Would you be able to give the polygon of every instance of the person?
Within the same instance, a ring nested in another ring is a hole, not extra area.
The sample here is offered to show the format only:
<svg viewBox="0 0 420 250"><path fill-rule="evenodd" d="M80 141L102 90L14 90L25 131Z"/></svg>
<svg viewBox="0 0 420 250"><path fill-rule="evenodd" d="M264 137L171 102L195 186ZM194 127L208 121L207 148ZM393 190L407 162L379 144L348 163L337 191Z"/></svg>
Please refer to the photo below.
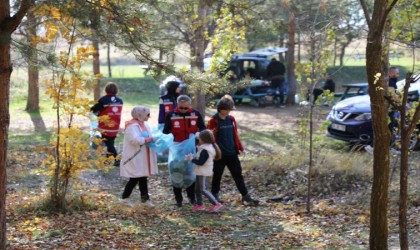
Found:
<svg viewBox="0 0 420 250"><path fill-rule="evenodd" d="M110 81L105 87L105 91L106 95L100 98L95 105L91 107L91 111L100 117L108 117L105 119L99 119L98 127L105 144L107 148L107 157L114 157L114 166L118 167L120 164L120 160L117 159L118 154L116 149L114 145L115 139L118 134L120 125L122 111L123 105L123 100L115 95L119 92L116 84Z"/></svg>
<svg viewBox="0 0 420 250"><path fill-rule="evenodd" d="M238 134L236 120L229 112L234 109L234 102L231 96L225 94L217 104L217 113L208 121L207 128L213 132L216 142L222 153L222 158L214 161L213 170L213 175L211 191L217 200L220 201L219 194L221 181L225 166L227 166L235 182L237 188L242 196L242 202L246 205L258 205L259 201L252 198L248 192L247 188L245 185L242 170L241 163L238 156L239 154L244 152L244 149L239 138Z"/></svg>
<svg viewBox="0 0 420 250"><path fill-rule="evenodd" d="M159 98L159 109L158 124L162 126L163 126L167 114L171 111L176 108L177 103L176 102L176 98L178 97L181 90L180 86L180 82L176 81L168 81L166 85L166 89L167 91L165 95L164 95Z"/></svg>
<svg viewBox="0 0 420 250"><path fill-rule="evenodd" d="M323 94L325 90L329 90L331 92L329 93L335 92L335 83L332 78L332 76L331 74L327 74L325 83L324 84L322 88L323 89L315 88L313 91L313 95L314 97L313 102L315 103L319 96Z"/></svg>
<svg viewBox="0 0 420 250"><path fill-rule="evenodd" d="M388 92L389 90L391 95L395 95L397 88L397 83L399 75L399 70L397 67L393 66L389 68L388 73ZM388 117L389 115L390 121L388 127L391 132L391 135L398 127L398 122L395 116L396 116L396 111L392 110L392 111L388 112ZM373 154L373 148L371 145L367 145L366 147L365 145L365 149L368 153ZM395 149L391 148L391 152L394 154L400 154ZM392 141L391 144L393 143Z"/></svg>
<svg viewBox="0 0 420 250"><path fill-rule="evenodd" d="M149 126L146 122L150 117L150 109L145 106L136 106L131 110L132 120L125 122L125 131L123 145L123 149L121 160L120 176L129 178L129 180L126 184L122 196L123 201L128 205L131 205L129 198L133 190L138 183L142 203L144 203L150 207L154 207L150 200L148 189L148 177L158 173L157 160L156 153L148 147L148 143L149 143L155 140L151 135L151 131Z"/></svg>
<svg viewBox="0 0 420 250"><path fill-rule="evenodd" d="M393 66L389 68L388 75L389 79L388 80L388 89L394 91L394 93L397 89L397 83L399 75L399 69L397 67Z"/></svg>
<svg viewBox="0 0 420 250"><path fill-rule="evenodd" d="M275 58L272 58L269 64L268 64L266 72L267 80L271 81L270 86L270 88L274 91L278 90L279 92L280 98L280 102L279 106L284 108L284 84L285 76L284 78L285 71L285 67L283 63L279 61Z"/></svg>
<svg viewBox="0 0 420 250"><path fill-rule="evenodd" d="M221 158L221 153L220 149L215 142L213 134L210 130L204 130L199 133L198 138L199 144L197 153L195 157L191 154L186 156L186 159L190 161L196 165L194 172L196 176L195 190L196 204L191 210L197 211L201 211L205 209L203 204L202 195L206 196L213 205L208 212L211 213L215 213L221 209L223 205L213 196L211 192L207 190L208 182L208 177L213 176L213 160L216 159L216 160Z"/></svg>
<svg viewBox="0 0 420 250"><path fill-rule="evenodd" d="M191 108L191 98L186 95L180 95L177 99L177 107L173 110L168 113L166 117L164 127L162 133L167 134L171 133L174 137L174 142L182 142L187 139L188 139L190 134L194 134L205 129L204 121L201 115L198 111ZM173 190L175 197L177 207L182 207L183 198L182 193L182 188L177 187L173 186ZM191 204L194 205L195 203L194 182L192 185L186 188L187 194Z"/></svg>
<svg viewBox="0 0 420 250"><path fill-rule="evenodd" d="M388 91L389 89L391 95L396 95L397 85L397 83L399 75L399 70L397 67L393 66L389 68L388 73ZM397 111L393 110L388 113L390 120L390 124L389 122L388 126L392 134L398 127L398 123L396 117L396 112Z"/></svg>

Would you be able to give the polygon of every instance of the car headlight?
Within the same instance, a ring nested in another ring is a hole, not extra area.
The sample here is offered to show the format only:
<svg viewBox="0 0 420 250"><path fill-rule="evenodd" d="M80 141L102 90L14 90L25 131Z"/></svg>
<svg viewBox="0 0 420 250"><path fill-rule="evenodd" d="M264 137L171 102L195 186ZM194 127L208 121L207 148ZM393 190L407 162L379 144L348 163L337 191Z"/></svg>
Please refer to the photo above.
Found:
<svg viewBox="0 0 420 250"><path fill-rule="evenodd" d="M361 114L355 117L354 119L358 121L362 121L371 120L371 113L365 113Z"/></svg>

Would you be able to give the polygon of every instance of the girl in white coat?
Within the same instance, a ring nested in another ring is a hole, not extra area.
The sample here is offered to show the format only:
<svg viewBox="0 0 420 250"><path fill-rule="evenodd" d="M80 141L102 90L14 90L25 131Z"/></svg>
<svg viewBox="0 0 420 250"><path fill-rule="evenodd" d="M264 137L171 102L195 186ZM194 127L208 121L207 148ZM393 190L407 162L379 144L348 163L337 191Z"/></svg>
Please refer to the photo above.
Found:
<svg viewBox="0 0 420 250"><path fill-rule="evenodd" d="M141 202L153 207L149 200L147 178L158 173L156 153L148 147L148 143L153 141L150 128L146 122L150 116L150 109L145 106L138 106L133 108L131 114L133 119L125 123L125 129L123 147L123 151L121 159L120 175L123 177L128 177L129 180L125 187L122 197L123 201L129 205L131 204L128 199L136 185L139 184L141 198Z"/></svg>
<svg viewBox="0 0 420 250"><path fill-rule="evenodd" d="M216 212L223 206L218 201L206 187L208 184L208 177L213 176L213 159L221 159L221 150L215 142L213 134L210 130L203 130L198 134L199 145L197 148L197 154L195 157L191 154L186 156L187 160L192 161L196 166L193 171L196 175L195 191L196 199L196 204L191 210L197 211L201 211L205 209L203 204L202 195L205 195L213 205L211 209L207 212L212 213Z"/></svg>

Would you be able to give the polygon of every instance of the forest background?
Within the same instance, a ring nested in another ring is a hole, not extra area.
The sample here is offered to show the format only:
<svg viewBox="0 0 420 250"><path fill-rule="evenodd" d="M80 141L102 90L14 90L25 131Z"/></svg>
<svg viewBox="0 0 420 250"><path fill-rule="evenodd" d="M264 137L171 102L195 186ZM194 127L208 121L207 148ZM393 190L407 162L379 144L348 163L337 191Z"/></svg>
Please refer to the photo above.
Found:
<svg viewBox="0 0 420 250"><path fill-rule="evenodd" d="M158 206L154 211L138 205L133 208L121 207L117 200L124 182L118 176L118 171L96 162L91 164L81 161L73 175L69 175L64 207L55 205L51 186L54 178L45 159L62 145L53 141L60 136L59 121L65 122L64 127L78 127L83 144L74 144L82 149L79 155L87 153L89 141L89 121L86 107L102 94L104 84L109 81L117 82L124 102L124 119L128 120L130 108L140 104L149 105L157 115L158 84L169 74L175 74L184 79L195 97L211 94L211 83L226 85L216 72L201 76L204 52L212 52L217 56L229 58L233 54L270 46L292 46L296 52L281 59L288 65L288 79L296 79L296 93L303 93L322 81L326 72L334 72L334 78L338 86L343 83L367 82L365 48L368 31L359 1L324 2L270 1L233 3L229 1L173 1L176 11L166 2L134 1L136 11L130 12L129 6L104 1L68 4L60 1L46 5L36 3L12 37L12 59L14 67L10 83L10 123L8 141L6 218L7 248L75 248L74 242L83 242L81 248L186 248L191 247L212 248L292 248L365 248L369 241L369 200L373 175L373 156L357 151L350 151L347 144L326 138L324 119L330 107L316 107L314 145L310 144L308 108L290 105L283 111L270 107L256 109L246 104L240 105L233 115L238 116L241 135L250 153L243 158L246 179L255 195L263 201L260 207L243 207L228 176L224 177L226 210L218 216L197 216L186 207L174 209L165 166L151 184ZM409 163L408 229L410 246L419 246L418 238L419 175L418 152L411 152ZM387 52L389 65L398 66L403 76L416 65L419 51L407 40L397 40L390 36ZM388 218L391 226L398 224L399 179L391 174ZM313 202L310 214L306 206L309 164L314 167L311 171ZM390 226L389 247L399 247L398 228ZM398 155L391 155L391 170L398 173ZM418 28L413 21L412 34L413 41L418 40ZM405 32L395 20L394 36ZM196 105L210 115L216 111L210 108L204 109L198 99ZM315 156L308 165L309 147L314 148ZM38 69L38 85L34 85L33 67ZM70 98L57 99L64 89ZM197 31L204 23L208 25L201 35ZM308 73L304 65L309 65L317 73ZM81 97L71 96L72 92L83 93ZM211 72L222 71L216 64ZM290 45L291 33L297 36ZM275 196L279 202L269 202ZM151 68L146 74L144 65ZM74 101L86 98L76 105ZM249 121L249 117L255 117L256 121ZM73 92L72 86L80 86ZM408 4L401 2L401 8ZM118 145L123 137L119 136Z"/></svg>

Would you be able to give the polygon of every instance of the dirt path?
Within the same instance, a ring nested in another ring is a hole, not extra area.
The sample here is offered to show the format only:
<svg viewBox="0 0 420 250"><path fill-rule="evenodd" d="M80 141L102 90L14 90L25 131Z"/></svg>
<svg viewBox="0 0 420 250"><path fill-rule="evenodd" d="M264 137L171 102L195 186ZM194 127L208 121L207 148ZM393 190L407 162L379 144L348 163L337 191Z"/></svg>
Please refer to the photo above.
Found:
<svg viewBox="0 0 420 250"><path fill-rule="evenodd" d="M298 106L291 106L284 108L277 108L273 106L269 106L262 108L255 108L247 104L243 104L235 106L238 108L231 113L236 119L238 123L240 131L245 130L273 131L280 130L292 133L297 131L297 121L299 118L304 116L305 112L303 108ZM45 126L47 130L51 130L56 124L56 118L52 115L40 117L31 117L25 110L19 110L12 113L9 131L15 134L30 134L40 130L36 128ZM88 131L89 127L89 118L79 116L75 119L75 123ZM130 113L133 106L124 106L121 127L124 128L124 122L132 118ZM153 127L157 125L158 108L151 108L151 118L148 123ZM214 109L206 109L206 121L217 111ZM318 119L315 120L317 126L325 119L325 114ZM321 110L327 112L330 108L321 106Z"/></svg>

